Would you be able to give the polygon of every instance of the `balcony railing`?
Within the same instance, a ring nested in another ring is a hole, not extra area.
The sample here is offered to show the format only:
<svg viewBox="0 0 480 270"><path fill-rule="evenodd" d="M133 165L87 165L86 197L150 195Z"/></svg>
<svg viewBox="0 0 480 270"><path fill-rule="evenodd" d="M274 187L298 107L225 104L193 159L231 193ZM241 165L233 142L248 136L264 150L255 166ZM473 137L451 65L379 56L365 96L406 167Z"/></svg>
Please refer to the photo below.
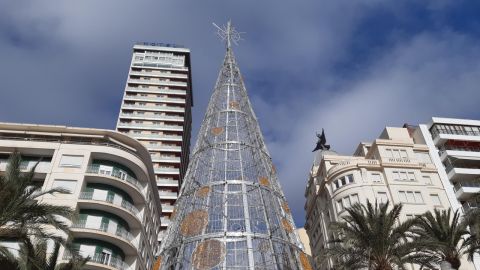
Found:
<svg viewBox="0 0 480 270"><path fill-rule="evenodd" d="M125 95L125 100L145 101L148 102L161 102L166 103L170 102L175 103L185 103L185 99L180 98L176 98L166 97L168 98L162 97L146 97L135 95Z"/></svg>
<svg viewBox="0 0 480 270"><path fill-rule="evenodd" d="M87 173L94 174L110 176L129 183L136 187L139 191L142 191L143 187L141 183L138 180L131 176L126 172L118 168L112 166L112 170L100 170L100 164L92 164L94 165L89 165L87 169Z"/></svg>
<svg viewBox="0 0 480 270"><path fill-rule="evenodd" d="M120 116L123 117L136 117L144 119L150 118L155 119L163 119L174 120L183 121L184 119L185 118L181 116L177 116L159 115L147 115L143 114L125 113L121 113Z"/></svg>
<svg viewBox="0 0 480 270"><path fill-rule="evenodd" d="M125 209L131 213L132 214L136 216L141 220L139 211L134 205L127 201L123 199L122 200L121 202L114 201L113 198L107 197L105 199L101 199L93 198L93 192L81 192L80 195L79 199L86 200L101 201L106 202L111 204Z"/></svg>
<svg viewBox="0 0 480 270"><path fill-rule="evenodd" d="M133 235L127 230L123 227L119 226L118 225L116 229L109 228L108 224L92 224L87 226L86 221L77 221L72 224L71 228L75 228L93 230L99 231L114 235L133 243L134 239Z"/></svg>
<svg viewBox="0 0 480 270"><path fill-rule="evenodd" d="M480 152L480 147L464 146L442 145L439 149L439 155L441 156L444 152L448 150L459 151L479 152Z"/></svg>
<svg viewBox="0 0 480 270"><path fill-rule="evenodd" d="M153 84L170 85L174 85L187 87L187 83L186 82L176 81L155 80L146 80L134 79L130 79L129 78L128 83L133 83L144 84L148 83L149 84Z"/></svg>
<svg viewBox="0 0 480 270"><path fill-rule="evenodd" d="M462 207L465 213L469 211L470 210L475 209L480 207L480 202L472 201L470 202L466 202L462 204Z"/></svg>
<svg viewBox="0 0 480 270"><path fill-rule="evenodd" d="M182 136L174 135L156 134L146 134L132 133L128 133L128 135L133 137L136 138L147 138L166 139L173 139L182 140Z"/></svg>
<svg viewBox="0 0 480 270"><path fill-rule="evenodd" d="M140 92L149 93L158 93L175 94L186 95L186 90L172 89L157 89L151 88L133 87L129 87L125 90L130 91Z"/></svg>
<svg viewBox="0 0 480 270"><path fill-rule="evenodd" d="M454 184L454 188L455 192L464 187L470 188L468 187L475 188L480 188L480 178L473 180L465 180L458 182Z"/></svg>
<svg viewBox="0 0 480 270"><path fill-rule="evenodd" d="M186 108L182 107L162 106L150 106L138 105L134 105L124 104L123 106L122 104L122 109L144 110L161 111L181 112L184 112Z"/></svg>
<svg viewBox="0 0 480 270"><path fill-rule="evenodd" d="M106 254L96 253L92 256L90 256L88 262L106 265L121 270L127 270L129 269L129 265L124 262L122 258L114 256L110 256ZM63 256L63 260L69 260L73 257L72 256L69 252L66 251Z"/></svg>
<svg viewBox="0 0 480 270"><path fill-rule="evenodd" d="M183 131L183 126L177 125L159 124L152 124L134 123L119 123L118 127L138 127L153 128L157 128L174 129L178 131Z"/></svg>

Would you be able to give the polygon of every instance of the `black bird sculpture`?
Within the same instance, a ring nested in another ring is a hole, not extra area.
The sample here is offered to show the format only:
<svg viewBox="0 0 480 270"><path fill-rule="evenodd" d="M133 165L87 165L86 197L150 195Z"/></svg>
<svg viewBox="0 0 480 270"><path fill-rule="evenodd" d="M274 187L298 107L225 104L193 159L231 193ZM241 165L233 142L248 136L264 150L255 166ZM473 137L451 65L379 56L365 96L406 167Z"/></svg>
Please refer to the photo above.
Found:
<svg viewBox="0 0 480 270"><path fill-rule="evenodd" d="M322 132L320 136L317 132L316 135L318 139L315 149L311 152L314 152L321 149L322 150L328 150L330 149L330 145L326 145L326 139L323 127L322 130Z"/></svg>

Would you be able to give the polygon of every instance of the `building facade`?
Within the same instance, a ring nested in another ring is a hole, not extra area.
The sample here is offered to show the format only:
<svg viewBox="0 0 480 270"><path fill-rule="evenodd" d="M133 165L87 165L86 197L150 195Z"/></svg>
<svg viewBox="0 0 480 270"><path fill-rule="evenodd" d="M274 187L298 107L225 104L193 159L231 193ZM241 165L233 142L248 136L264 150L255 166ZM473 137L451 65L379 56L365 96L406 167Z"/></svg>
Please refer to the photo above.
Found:
<svg viewBox="0 0 480 270"><path fill-rule="evenodd" d="M447 118L437 118L433 117L431 123L419 125L419 130L430 149L433 161L439 169L439 173L449 195L449 199L454 209L462 208L465 213L471 208L479 207L480 203L473 198L480 192L480 121L476 120L457 119Z"/></svg>
<svg viewBox="0 0 480 270"><path fill-rule="evenodd" d="M173 211L173 206L178 196L178 192L189 161L191 129L191 109L193 102L190 63L190 50L175 45L152 43L139 43L133 46L133 53L127 81L117 124L117 131L128 135L138 140L147 148L151 155L159 194L162 206L162 232L169 224L170 217Z"/></svg>
<svg viewBox="0 0 480 270"><path fill-rule="evenodd" d="M320 259L329 241L333 240L333 234L329 229L329 224L334 221L341 221L341 217L346 214L345 209L356 203L366 204L367 200L373 203L376 201L380 203L389 201L394 204L403 203L403 208L401 220L409 219L435 209L447 209L451 207L450 201L436 167L429 154L429 149L421 138L414 135L415 131L410 128L397 128L387 127L382 133L378 139L371 143L360 143L353 156L339 155L332 151L319 151L312 167L305 195L307 200L305 205L306 215L306 223L305 227L309 236L313 260L318 270L333 269L330 263L322 262ZM465 261L461 269L474 269L472 265Z"/></svg>
<svg viewBox="0 0 480 270"><path fill-rule="evenodd" d="M84 268L88 270L114 269L127 270L146 270L152 268L158 248L158 235L160 231L160 203L149 153L140 143L129 137L114 131L58 126L35 125L0 123L0 171L5 171L9 154L17 150L22 156L21 168L26 172L39 162L35 170L35 182L44 189L60 187L70 190L70 194L45 195L41 200L48 204L68 206L75 210L75 215L70 222L72 242L82 255L91 257ZM69 260L69 254L62 249L59 255L61 260Z"/></svg>

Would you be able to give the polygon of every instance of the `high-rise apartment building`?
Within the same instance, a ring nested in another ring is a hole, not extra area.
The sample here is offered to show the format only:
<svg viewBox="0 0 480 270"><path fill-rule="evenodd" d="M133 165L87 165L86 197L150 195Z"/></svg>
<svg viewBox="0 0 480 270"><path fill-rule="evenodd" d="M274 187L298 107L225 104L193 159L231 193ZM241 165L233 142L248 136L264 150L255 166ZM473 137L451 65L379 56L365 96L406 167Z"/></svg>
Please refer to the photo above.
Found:
<svg viewBox="0 0 480 270"><path fill-rule="evenodd" d="M474 200L475 195L480 194L480 121L476 120L457 119L447 118L439 118L433 117L431 123L427 124L423 124L419 126L422 135L430 149L433 161L439 169L439 174L445 186L450 201L454 209L462 207L465 212L471 208L480 206L480 202Z"/></svg>
<svg viewBox="0 0 480 270"><path fill-rule="evenodd" d="M333 269L331 264L319 261L325 248L333 238L333 234L328 225L334 221L341 221L341 217L348 213L344 210L356 203L366 204L367 200L380 203L388 201L394 204L403 203L403 210L400 220L405 220L435 209L447 209L451 207L449 198L437 169L429 154L429 149L422 138L411 128L399 128L387 127L377 140L371 143L360 143L353 156L340 155L332 151L319 151L312 168L305 195L307 200L305 205L306 215L306 223L305 227L309 236L313 260L318 270ZM466 260L462 262L462 269L474 269L472 264Z"/></svg>
<svg viewBox="0 0 480 270"><path fill-rule="evenodd" d="M114 269L125 270L151 270L159 247L158 239L161 210L153 169L148 151L138 141L117 132L106 130L57 126L0 123L0 173L6 170L9 154L17 150L22 156L21 169L26 172L36 165L34 180L43 189L61 187L70 190L70 194L45 195L40 199L47 204L68 206L75 210L76 214L72 220L67 222L71 225L71 236L73 245L84 257L91 257L83 269L90 270ZM70 255L61 248L59 255L59 262L68 260ZM18 243L14 242L2 242L2 245L18 250Z"/></svg>
<svg viewBox="0 0 480 270"><path fill-rule="evenodd" d="M124 95L118 119L117 130L134 138L141 142L150 152L162 207L162 220L161 225L163 231L169 224L169 220L173 210L173 206L178 196L178 192L189 161L191 126L191 108L193 104L189 49L170 44L148 43L139 43L133 46L133 53Z"/></svg>

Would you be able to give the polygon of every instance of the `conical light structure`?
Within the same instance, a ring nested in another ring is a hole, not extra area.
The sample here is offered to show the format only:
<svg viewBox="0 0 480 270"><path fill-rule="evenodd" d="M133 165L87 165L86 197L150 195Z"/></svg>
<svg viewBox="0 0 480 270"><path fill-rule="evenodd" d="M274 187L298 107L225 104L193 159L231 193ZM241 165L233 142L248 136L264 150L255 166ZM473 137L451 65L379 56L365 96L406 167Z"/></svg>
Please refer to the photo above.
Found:
<svg viewBox="0 0 480 270"><path fill-rule="evenodd" d="M291 215L289 208L277 179L275 170L265 144L255 115L252 109L241 74L231 48L232 34L235 33L229 22L227 27L222 30L227 42L227 52L202 124L184 181L179 198L176 203L170 226L162 243L159 260L161 269L311 269L307 256L303 252Z"/></svg>

